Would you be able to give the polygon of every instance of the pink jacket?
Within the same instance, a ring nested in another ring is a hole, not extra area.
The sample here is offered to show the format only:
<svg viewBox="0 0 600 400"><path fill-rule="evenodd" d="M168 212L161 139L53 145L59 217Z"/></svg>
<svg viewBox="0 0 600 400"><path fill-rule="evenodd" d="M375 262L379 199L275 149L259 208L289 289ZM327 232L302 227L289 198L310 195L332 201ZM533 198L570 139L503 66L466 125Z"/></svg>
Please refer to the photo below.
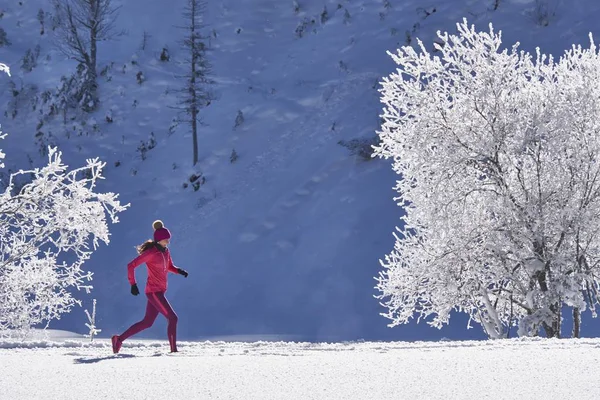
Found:
<svg viewBox="0 0 600 400"><path fill-rule="evenodd" d="M178 272L172 261L169 250L165 248L165 252L162 252L155 247L152 247L141 254L130 262L127 266L129 283L132 285L136 283L134 269L145 262L147 266L148 276L145 291L145 293L159 292L163 292L167 290L167 272L178 273Z"/></svg>

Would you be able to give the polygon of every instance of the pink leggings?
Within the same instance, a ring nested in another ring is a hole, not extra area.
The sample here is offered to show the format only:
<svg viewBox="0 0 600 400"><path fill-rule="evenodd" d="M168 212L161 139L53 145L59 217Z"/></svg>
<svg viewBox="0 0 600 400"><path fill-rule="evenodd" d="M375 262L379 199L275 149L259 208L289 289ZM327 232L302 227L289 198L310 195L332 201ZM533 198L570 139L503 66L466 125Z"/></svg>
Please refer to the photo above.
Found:
<svg viewBox="0 0 600 400"><path fill-rule="evenodd" d="M178 318L176 314L167 300L164 295L165 292L152 292L150 293L146 293L148 300L144 318L127 329L124 333L118 337L121 342L134 335L152 326L158 315L159 312L166 317L168 321L167 334L170 346L172 352L177 351L176 340L176 329Z"/></svg>

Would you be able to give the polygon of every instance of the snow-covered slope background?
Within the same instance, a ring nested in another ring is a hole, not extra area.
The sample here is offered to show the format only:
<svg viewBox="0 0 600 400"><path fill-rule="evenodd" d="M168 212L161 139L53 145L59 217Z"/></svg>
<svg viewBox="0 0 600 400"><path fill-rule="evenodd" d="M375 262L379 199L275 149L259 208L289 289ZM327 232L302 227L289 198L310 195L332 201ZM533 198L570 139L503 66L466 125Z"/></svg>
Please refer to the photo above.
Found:
<svg viewBox="0 0 600 400"><path fill-rule="evenodd" d="M100 190L117 192L130 207L111 228L111 245L101 247L86 265L94 274L93 295L80 294L86 308L97 298L97 324L104 336L120 332L142 316L146 298L130 296L125 266L136 254L133 247L151 236L151 222L160 217L174 235L171 247L175 264L190 271L189 277L171 276L167 296L179 316L178 338L188 340L222 337L250 338L279 338L305 341L452 339L484 338L479 329L465 330L466 320L456 315L450 328L436 330L421 323L390 329L373 294L380 259L393 248L393 232L402 211L393 203L395 176L388 161L378 160L364 161L338 142L374 138L379 122L378 81L396 69L387 53L420 37L430 50L437 30L451 30L464 17L484 31L492 21L508 46L519 40L522 49L559 55L573 44L589 45L588 32L600 39L597 23L600 7L596 1L474 0L432 1L412 0L301 0L297 12L292 1L242 0L209 0L205 14L206 30L211 36L209 57L213 67L215 101L200 113L205 124L200 131L200 162L192 167L191 134L183 124L173 128L175 93L184 83L177 79L183 55L177 44L182 34L184 0L165 1L113 1L122 7L115 25L127 33L118 40L100 45L98 70L108 69L100 79L101 108L86 121L70 121L65 129L58 120L41 128L45 142L59 145L69 166L81 166L86 158L99 157L108 163ZM52 11L46 0L3 0L0 22L11 44L0 48L0 61L9 65L14 76L0 78L0 102L2 110L9 110L14 97L8 87L10 79L18 86L36 85L38 91L56 87L61 76L71 74L76 66L53 47L50 28L41 36L38 10ZM0 145L7 154L7 168L17 169L42 164L35 113L24 103L14 118L8 113L1 118L2 129L10 135ZM50 326L84 333L85 313L77 307ZM19 68L24 54L39 44L40 52L37 66L29 73ZM165 322L161 319L140 337L164 338ZM597 336L598 325L584 313L582 336ZM153 137L157 144L142 157L137 147ZM207 179L196 192L188 180L194 173ZM536 11L541 3L548 5L547 21ZM170 61L159 61L162 48L169 48ZM302 38L295 33L302 20L307 22ZM237 112L243 112L244 122L235 127ZM142 267L137 272L138 282L146 282ZM141 70L145 79L140 85L135 77ZM234 148L239 158L232 164L230 157ZM329 17L321 19L325 6Z"/></svg>

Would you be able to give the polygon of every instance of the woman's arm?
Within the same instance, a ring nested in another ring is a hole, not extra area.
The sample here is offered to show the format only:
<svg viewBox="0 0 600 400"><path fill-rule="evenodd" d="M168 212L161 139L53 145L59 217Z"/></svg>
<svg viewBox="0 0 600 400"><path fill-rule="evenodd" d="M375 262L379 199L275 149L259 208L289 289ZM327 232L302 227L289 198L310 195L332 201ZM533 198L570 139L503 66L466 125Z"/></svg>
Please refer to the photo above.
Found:
<svg viewBox="0 0 600 400"><path fill-rule="evenodd" d="M148 260L151 254L151 250L146 250L141 254L130 262L127 266L128 274L128 280L131 285L132 285L136 284L135 275L135 268L144 263Z"/></svg>
<svg viewBox="0 0 600 400"><path fill-rule="evenodd" d="M170 253L168 255L168 265L167 267L169 272L175 273L178 274L179 272L178 268L174 266Z"/></svg>
<svg viewBox="0 0 600 400"><path fill-rule="evenodd" d="M171 258L170 254L169 252L168 259L169 260L168 267L168 271L172 272L173 273L182 275L185 277L189 276L188 275L187 271L184 270L175 266L174 265Z"/></svg>

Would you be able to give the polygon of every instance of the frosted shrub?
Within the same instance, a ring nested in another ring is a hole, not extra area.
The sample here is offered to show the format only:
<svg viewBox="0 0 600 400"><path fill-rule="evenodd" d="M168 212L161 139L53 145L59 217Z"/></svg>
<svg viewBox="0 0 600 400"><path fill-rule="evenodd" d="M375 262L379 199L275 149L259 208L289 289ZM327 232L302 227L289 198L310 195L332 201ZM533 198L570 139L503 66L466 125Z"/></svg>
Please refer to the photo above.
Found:
<svg viewBox="0 0 600 400"><path fill-rule="evenodd" d="M89 313L88 310L85 310L85 313L88 319L88 321L85 325L89 330L88 334L83 335L86 337L90 337L90 341L93 341L94 336L99 334L101 331L101 329L98 329L96 325L96 299L93 299L93 303L92 314Z"/></svg>
<svg viewBox="0 0 600 400"><path fill-rule="evenodd" d="M83 270L82 265L97 247L100 240L108 245L109 236L106 213L114 224L118 222L117 213L125 210L114 193L94 193L96 181L101 178L102 163L97 159L88 160L87 166L67 172L66 167L61 160L61 154L54 148L49 148L49 164L44 168L20 172L12 176L7 188L0 196L0 329L12 328L23 329L57 318L80 302L73 297L70 288L89 291L92 274ZM22 188L18 194L12 195L13 177L20 174L32 174L32 180Z"/></svg>
<svg viewBox="0 0 600 400"><path fill-rule="evenodd" d="M60 152L55 148L48 148L48 166L27 171L21 171L11 175L4 191L0 193L0 330L9 329L27 330L33 326L59 318L62 313L69 312L74 305L81 303L73 295L72 288L89 291L92 274L83 270L82 266L101 241L109 244L107 215L113 223L118 222L117 214L125 210L128 205L121 205L116 194L95 192L97 181L103 179L101 173L105 164L96 159L88 159L86 166L69 171L62 161ZM20 176L29 177L28 182L17 191L15 181ZM5 65L0 64L0 70L9 71ZM0 150L0 159L5 157ZM5 136L0 131L0 139Z"/></svg>

